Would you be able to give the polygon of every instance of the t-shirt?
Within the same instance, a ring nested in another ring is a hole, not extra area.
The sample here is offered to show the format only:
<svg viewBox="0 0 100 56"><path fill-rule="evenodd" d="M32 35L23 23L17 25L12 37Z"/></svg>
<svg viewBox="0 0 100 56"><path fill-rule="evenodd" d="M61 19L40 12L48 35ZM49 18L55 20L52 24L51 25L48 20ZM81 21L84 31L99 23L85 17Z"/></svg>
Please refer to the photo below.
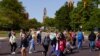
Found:
<svg viewBox="0 0 100 56"><path fill-rule="evenodd" d="M9 40L9 42L14 43L16 42L16 37L13 35L12 35Z"/></svg>
<svg viewBox="0 0 100 56"><path fill-rule="evenodd" d="M63 52L65 48L66 45L65 40L61 39L63 40L59 40L58 47L59 50Z"/></svg>
<svg viewBox="0 0 100 56"><path fill-rule="evenodd" d="M50 33L50 39L53 40L56 36L56 34L54 33Z"/></svg>
<svg viewBox="0 0 100 56"><path fill-rule="evenodd" d="M21 43L21 46L27 48L28 47L28 43L27 38L24 38Z"/></svg>
<svg viewBox="0 0 100 56"><path fill-rule="evenodd" d="M44 40L43 44L45 45L49 45L50 41L50 38L49 37L45 37Z"/></svg>

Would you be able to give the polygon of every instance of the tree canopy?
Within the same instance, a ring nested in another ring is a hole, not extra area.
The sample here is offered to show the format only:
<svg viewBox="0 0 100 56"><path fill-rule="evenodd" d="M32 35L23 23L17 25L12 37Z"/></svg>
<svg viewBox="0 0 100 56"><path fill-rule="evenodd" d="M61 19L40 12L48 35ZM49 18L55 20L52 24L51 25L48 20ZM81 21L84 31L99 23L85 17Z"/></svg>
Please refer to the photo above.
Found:
<svg viewBox="0 0 100 56"><path fill-rule="evenodd" d="M28 19L28 15L25 10L23 5L22 4L22 3L17 0L4 0L0 1L0 30L7 30L12 29L17 30L22 28L27 29L28 29L34 25L34 28L36 28L40 26L40 25L39 21L38 23L36 19ZM33 24L33 25L32 26L32 24Z"/></svg>
<svg viewBox="0 0 100 56"><path fill-rule="evenodd" d="M77 3L77 7L74 7L73 5L70 7L69 7L67 2L56 11L55 16L54 18L50 18L50 17L45 18L45 22L43 24L44 26L51 27L55 27L60 30L71 29L77 30L78 29L79 29L81 25L81 28L84 30L93 30L95 28L100 28L100 8L98 8L99 4L100 4L100 0L87 0L85 1L86 3L84 8L84 1L80 1ZM41 23L36 20L36 18L30 19L28 19L28 15L25 10L23 5L22 4L22 3L17 0L4 0L0 1L0 30L6 30L13 29L17 30L23 28L25 29L34 28L36 29L42 25Z"/></svg>

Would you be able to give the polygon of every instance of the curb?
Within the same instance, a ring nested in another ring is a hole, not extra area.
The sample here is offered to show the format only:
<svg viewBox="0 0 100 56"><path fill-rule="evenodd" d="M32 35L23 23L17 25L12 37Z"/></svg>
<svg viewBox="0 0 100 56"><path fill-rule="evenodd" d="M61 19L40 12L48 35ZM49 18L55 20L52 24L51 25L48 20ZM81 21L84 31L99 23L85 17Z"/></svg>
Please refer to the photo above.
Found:
<svg viewBox="0 0 100 56"><path fill-rule="evenodd" d="M0 37L0 40L4 40L8 38L6 37Z"/></svg>

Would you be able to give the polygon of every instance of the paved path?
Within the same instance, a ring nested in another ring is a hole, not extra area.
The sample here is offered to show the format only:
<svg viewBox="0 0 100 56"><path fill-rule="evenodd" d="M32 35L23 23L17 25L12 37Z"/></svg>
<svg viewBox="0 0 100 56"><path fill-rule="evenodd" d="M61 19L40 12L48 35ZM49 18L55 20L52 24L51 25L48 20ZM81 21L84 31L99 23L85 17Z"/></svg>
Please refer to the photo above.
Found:
<svg viewBox="0 0 100 56"><path fill-rule="evenodd" d="M7 39L2 39L4 40L0 40L0 56L21 56L20 53L20 49L17 48L17 52L16 50L17 53L15 55L11 55L10 52L10 47L9 43ZM90 52L88 46L88 42L85 42L82 50L79 52L74 51L74 53L70 54L66 54L66 56L99 56L100 51L99 53L99 51ZM36 50L37 52L30 54L27 55L30 56L44 56L42 53L42 51L44 51L43 47L40 45L36 45ZM20 41L16 42L19 43L19 42Z"/></svg>
<svg viewBox="0 0 100 56"><path fill-rule="evenodd" d="M10 52L10 46L8 40L8 39L3 37L2 39L0 36L0 56L21 56L20 53L20 49L18 47L15 55L11 55ZM76 50L71 54L66 54L66 56L99 56L100 52L100 51L96 51L92 52L89 51L88 43L90 42L86 41L83 45L83 49L79 52L76 51ZM26 55L29 56L44 56L42 53L44 50L42 46L40 45L36 45L36 50L37 52L30 54ZM45 33L43 33L42 36L43 38L45 35ZM17 40L18 46L19 44L19 42L21 41ZM50 47L49 50L50 52Z"/></svg>

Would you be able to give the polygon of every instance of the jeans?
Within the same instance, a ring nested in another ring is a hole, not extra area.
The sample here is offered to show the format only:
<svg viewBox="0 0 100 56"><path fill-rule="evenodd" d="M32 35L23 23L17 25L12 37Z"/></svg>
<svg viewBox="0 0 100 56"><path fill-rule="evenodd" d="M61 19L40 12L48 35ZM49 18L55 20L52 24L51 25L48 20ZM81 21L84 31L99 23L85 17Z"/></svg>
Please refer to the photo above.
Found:
<svg viewBox="0 0 100 56"><path fill-rule="evenodd" d="M57 55L55 56L60 56L60 51L58 50L56 50L55 54Z"/></svg>
<svg viewBox="0 0 100 56"><path fill-rule="evenodd" d="M38 44L41 44L41 38L38 38L37 40Z"/></svg>
<svg viewBox="0 0 100 56"><path fill-rule="evenodd" d="M47 52L48 52L49 45L43 45L44 49L45 49L44 54L45 52L45 56L47 56Z"/></svg>
<svg viewBox="0 0 100 56"><path fill-rule="evenodd" d="M12 43L12 45L10 42L11 48L11 52L15 52L16 48L17 48L17 44L16 43Z"/></svg>
<svg viewBox="0 0 100 56"><path fill-rule="evenodd" d="M95 41L90 41L90 48L93 49L94 49L95 45Z"/></svg>
<svg viewBox="0 0 100 56"><path fill-rule="evenodd" d="M71 45L76 46L76 38L73 39L73 44Z"/></svg>
<svg viewBox="0 0 100 56"><path fill-rule="evenodd" d="M78 39L78 49L82 48L82 40Z"/></svg>
<svg viewBox="0 0 100 56"><path fill-rule="evenodd" d="M54 54L55 50L55 46L53 46L52 45L51 50L49 54L49 56L51 56L53 52Z"/></svg>
<svg viewBox="0 0 100 56"><path fill-rule="evenodd" d="M31 52L34 47L34 51L35 49L35 44L33 39L32 38L29 42L29 52Z"/></svg>

